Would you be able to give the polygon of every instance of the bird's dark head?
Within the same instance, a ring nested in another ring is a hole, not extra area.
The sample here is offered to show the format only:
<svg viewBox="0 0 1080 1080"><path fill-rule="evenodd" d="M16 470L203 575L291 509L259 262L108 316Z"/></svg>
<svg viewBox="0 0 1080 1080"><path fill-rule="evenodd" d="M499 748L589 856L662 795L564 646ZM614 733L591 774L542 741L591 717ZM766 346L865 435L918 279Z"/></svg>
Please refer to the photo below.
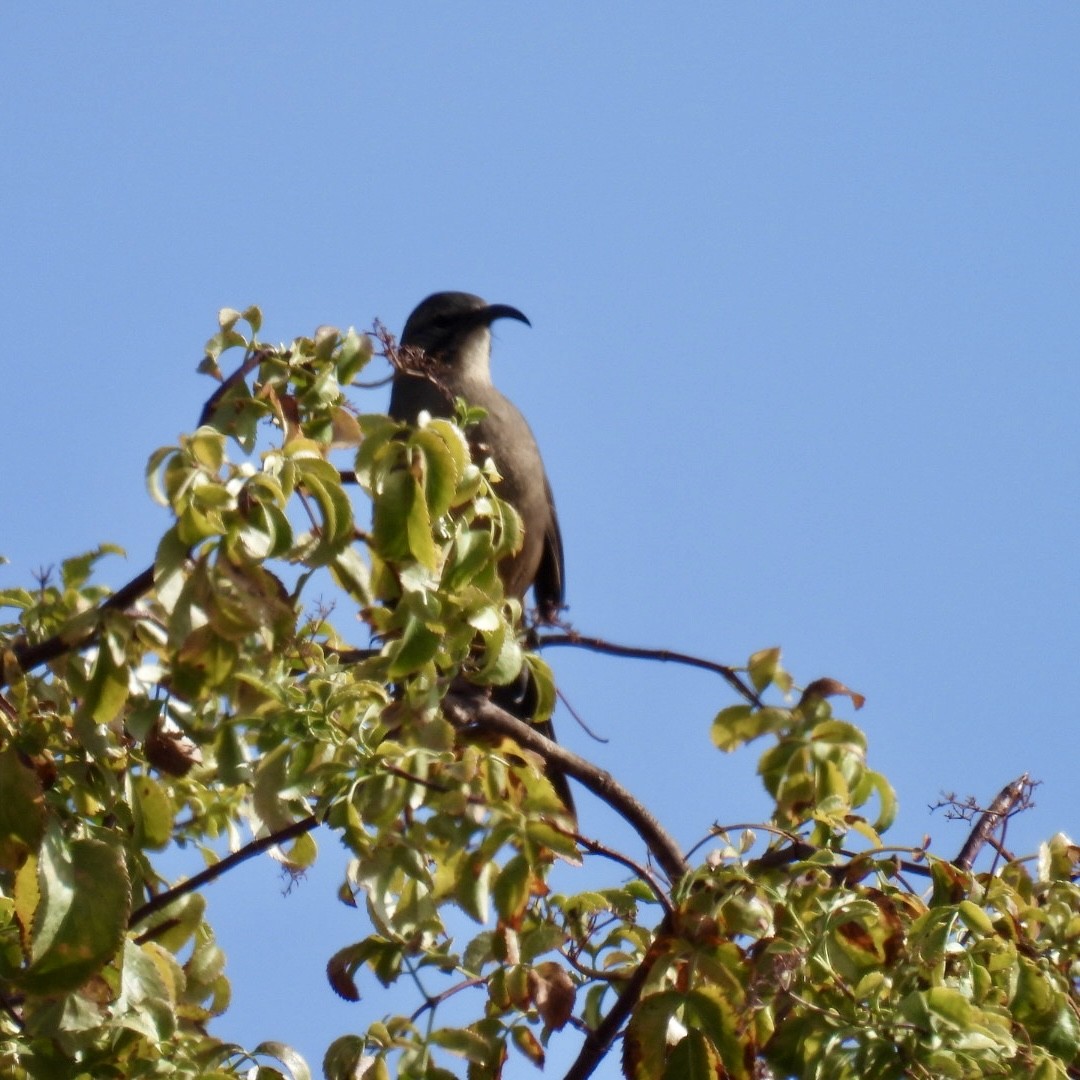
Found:
<svg viewBox="0 0 1080 1080"><path fill-rule="evenodd" d="M479 331L488 332L492 323L501 318L512 318L531 326L528 318L516 308L502 304L489 304L477 295L461 292L439 292L428 297L417 306L407 320L400 341L401 345L421 349L435 360L457 352Z"/></svg>

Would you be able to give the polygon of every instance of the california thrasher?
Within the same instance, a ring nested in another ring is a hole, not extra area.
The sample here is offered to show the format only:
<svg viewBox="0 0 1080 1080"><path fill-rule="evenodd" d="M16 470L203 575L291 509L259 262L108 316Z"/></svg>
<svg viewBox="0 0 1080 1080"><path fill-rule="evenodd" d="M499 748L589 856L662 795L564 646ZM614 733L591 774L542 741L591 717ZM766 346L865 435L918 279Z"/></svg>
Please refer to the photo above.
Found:
<svg viewBox="0 0 1080 1080"><path fill-rule="evenodd" d="M439 292L424 299L409 316L400 339L401 347L422 350L431 366L424 374L409 374L399 369L394 376L389 411L394 418L415 424L421 412L452 418L458 396L487 413L468 433L476 454L492 457L502 478L495 488L497 495L514 507L522 519L524 534L522 549L501 562L499 569L506 593L521 600L532 587L540 622L553 623L564 604L564 562L562 541L550 486L534 435L523 415L490 381L491 324L499 318L512 318L531 325L525 315L509 305L489 304L478 296L461 292ZM530 719L535 696L527 687L497 691L495 701L521 718ZM565 776L551 769L548 776L571 813L574 808ZM538 730L553 738L551 723L538 725Z"/></svg>

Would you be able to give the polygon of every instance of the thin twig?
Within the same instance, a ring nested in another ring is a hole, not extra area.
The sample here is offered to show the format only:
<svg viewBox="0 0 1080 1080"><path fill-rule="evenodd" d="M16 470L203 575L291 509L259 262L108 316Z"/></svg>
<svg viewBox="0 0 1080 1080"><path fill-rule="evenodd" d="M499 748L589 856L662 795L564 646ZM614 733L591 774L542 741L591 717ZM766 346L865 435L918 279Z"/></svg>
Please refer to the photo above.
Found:
<svg viewBox="0 0 1080 1080"><path fill-rule="evenodd" d="M646 659L680 664L709 671L720 675L747 701L759 708L762 704L759 697L740 677L733 667L687 654L665 649L654 649L619 645L597 638L584 636L574 632L539 636L537 649L554 646L570 646L610 655L636 659Z"/></svg>
<svg viewBox="0 0 1080 1080"><path fill-rule="evenodd" d="M485 985L487 981L486 977L474 977L460 982L433 996L429 995L425 992L425 1002L417 1008L409 1019L414 1022L427 1011L435 1008L445 1000L464 990L479 986Z"/></svg>
<svg viewBox="0 0 1080 1080"><path fill-rule="evenodd" d="M674 911L666 892L657 880L647 869L625 855L597 841L588 838L578 832L561 828L557 823L553 823L554 828L565 835L574 839L577 844L592 853L609 859L626 867L648 886L664 909L666 916L674 916Z"/></svg>
<svg viewBox="0 0 1080 1080"><path fill-rule="evenodd" d="M129 919L129 929L181 897L202 887L241 863L270 848L311 831L320 824L319 819L311 815L274 833L256 840L191 878L156 896L133 912Z"/></svg>
<svg viewBox="0 0 1080 1080"><path fill-rule="evenodd" d="M607 737L601 736L590 727L584 720L561 689L556 686L556 693L559 699L582 730L593 739L599 743L606 744L610 741Z"/></svg>

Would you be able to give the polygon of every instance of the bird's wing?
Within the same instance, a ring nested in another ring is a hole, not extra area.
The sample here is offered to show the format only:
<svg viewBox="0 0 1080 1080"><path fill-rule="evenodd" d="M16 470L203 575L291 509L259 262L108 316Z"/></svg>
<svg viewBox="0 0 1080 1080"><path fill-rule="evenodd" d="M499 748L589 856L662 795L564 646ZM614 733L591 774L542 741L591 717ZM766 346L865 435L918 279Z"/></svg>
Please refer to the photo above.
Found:
<svg viewBox="0 0 1080 1080"><path fill-rule="evenodd" d="M549 481L545 475L544 483L549 512L540 561L533 584L534 593L541 620L545 622L554 622L564 604L565 592L565 571L563 545L554 501Z"/></svg>

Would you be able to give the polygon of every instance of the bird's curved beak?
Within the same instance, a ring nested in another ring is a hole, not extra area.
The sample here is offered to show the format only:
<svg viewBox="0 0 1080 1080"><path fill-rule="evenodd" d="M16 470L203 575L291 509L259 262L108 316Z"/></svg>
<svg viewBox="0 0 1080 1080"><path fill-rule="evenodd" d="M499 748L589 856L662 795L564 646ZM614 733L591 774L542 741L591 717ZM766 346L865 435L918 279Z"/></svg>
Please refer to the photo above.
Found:
<svg viewBox="0 0 1080 1080"><path fill-rule="evenodd" d="M478 319L488 326L495 321L502 318L511 318L521 322L531 327L531 322L521 311L509 305L503 304L491 304L477 312Z"/></svg>

